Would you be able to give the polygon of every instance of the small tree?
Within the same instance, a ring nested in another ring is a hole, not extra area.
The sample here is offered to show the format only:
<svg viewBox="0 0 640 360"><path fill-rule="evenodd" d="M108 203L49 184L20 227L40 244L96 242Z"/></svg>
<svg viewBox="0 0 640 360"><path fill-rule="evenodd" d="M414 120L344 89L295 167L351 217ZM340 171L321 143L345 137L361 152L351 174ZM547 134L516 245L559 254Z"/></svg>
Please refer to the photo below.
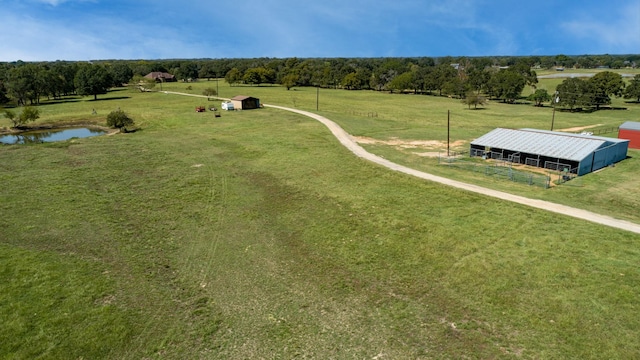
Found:
<svg viewBox="0 0 640 360"><path fill-rule="evenodd" d="M18 118L19 118L20 122L21 125L26 123L36 121L39 117L39 110L35 108L30 106L25 106L27 107L24 107L21 113Z"/></svg>
<svg viewBox="0 0 640 360"><path fill-rule="evenodd" d="M204 89L204 90L202 94L204 94L203 95L208 97L208 98L212 96L217 96L217 91L215 89L211 88L208 88Z"/></svg>
<svg viewBox="0 0 640 360"><path fill-rule="evenodd" d="M107 125L111 127L120 129L122 131L124 128L124 132L127 132L126 127L134 125L134 120L127 115L124 111L119 109L109 113L107 117Z"/></svg>
<svg viewBox="0 0 640 360"><path fill-rule="evenodd" d="M636 74L629 84L626 88L624 95L624 98L629 99L636 99L635 102L640 102L640 74Z"/></svg>
<svg viewBox="0 0 640 360"><path fill-rule="evenodd" d="M542 102L546 102L551 100L551 96L546 89L537 89L534 93L529 95L527 99L527 100L535 102L535 106L539 106L538 107L542 106Z"/></svg>
<svg viewBox="0 0 640 360"><path fill-rule="evenodd" d="M12 111L4 109L4 116L10 120L13 124L13 127L17 127L36 120L39 118L39 110L30 106L26 106L18 116Z"/></svg>
<svg viewBox="0 0 640 360"><path fill-rule="evenodd" d="M296 85L299 79L299 76L295 74L287 74L282 78L281 83L282 85L286 87L287 90L289 90Z"/></svg>
<svg viewBox="0 0 640 360"><path fill-rule="evenodd" d="M4 116L12 122L14 127L17 126L17 121L15 112L5 109L2 111L4 112Z"/></svg>
<svg viewBox="0 0 640 360"><path fill-rule="evenodd" d="M233 68L227 72L225 76L225 78L226 82L230 85L238 84L242 79L242 74L237 68Z"/></svg>
<svg viewBox="0 0 640 360"><path fill-rule="evenodd" d="M472 104L476 110L478 105L483 106L486 102L487 101L485 96L478 94L473 91L469 91L466 95L466 96L462 101L462 103L467 104L470 110L471 106Z"/></svg>

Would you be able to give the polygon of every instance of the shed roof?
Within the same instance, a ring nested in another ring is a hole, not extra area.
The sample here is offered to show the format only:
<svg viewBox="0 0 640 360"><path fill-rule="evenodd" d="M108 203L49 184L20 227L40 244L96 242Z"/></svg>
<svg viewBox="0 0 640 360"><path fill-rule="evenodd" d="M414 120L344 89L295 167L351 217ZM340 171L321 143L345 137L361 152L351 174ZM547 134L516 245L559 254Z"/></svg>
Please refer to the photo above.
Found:
<svg viewBox="0 0 640 360"><path fill-rule="evenodd" d="M554 131L527 128L523 128L522 131L529 131L542 133L559 135L576 137L580 138L591 139L601 140L607 142L619 143L623 142L627 142L629 140L615 138L607 137L596 136L584 133L573 133Z"/></svg>
<svg viewBox="0 0 640 360"><path fill-rule="evenodd" d="M249 96L237 95L230 99L233 100L238 101L242 101L248 99L256 99L254 98Z"/></svg>
<svg viewBox="0 0 640 360"><path fill-rule="evenodd" d="M549 157L574 161L582 161L582 160L607 143L603 138L566 133L529 129L525 129L517 130L513 129L497 128L490 132L471 142L472 145L497 148L513 151L532 154L536 154Z"/></svg>
<svg viewBox="0 0 640 360"><path fill-rule="evenodd" d="M627 121L621 125L620 125L619 129L630 130L635 130L640 131L640 122Z"/></svg>

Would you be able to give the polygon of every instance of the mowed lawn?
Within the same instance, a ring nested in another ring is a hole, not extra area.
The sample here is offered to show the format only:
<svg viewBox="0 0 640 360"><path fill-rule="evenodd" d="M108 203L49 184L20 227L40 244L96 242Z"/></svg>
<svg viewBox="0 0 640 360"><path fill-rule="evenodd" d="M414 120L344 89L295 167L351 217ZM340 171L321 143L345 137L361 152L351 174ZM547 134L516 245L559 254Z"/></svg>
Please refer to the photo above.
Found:
<svg viewBox="0 0 640 360"><path fill-rule="evenodd" d="M138 359L341 358L636 358L640 356L638 235L441 186L402 175L356 158L339 144L322 125L310 119L273 109L222 113L220 118L194 111L195 106L219 104L202 99L155 93L141 94L120 89L91 102L87 98L41 106L42 122L103 122L108 112L119 107L130 114L141 128L137 132L40 145L0 147L0 259L0 358ZM421 118L446 118L447 106L466 114L458 100L414 97L425 104L395 112L393 103L376 93L336 92L334 97L360 99L364 111L378 111L377 119L350 113L341 106L320 105L321 112L358 136L446 140L446 130L425 120L427 135L419 138ZM287 90L267 87L254 89L270 104L307 91L309 95L295 99L296 107L314 110L316 89ZM494 124L474 124L503 107L489 105L466 121L459 138L472 138ZM514 105L522 112L522 128L545 122L543 116L526 115L533 107ZM225 88L230 95L254 95L253 88ZM396 151L397 157L411 162L411 155ZM210 83L195 83L194 93ZM185 84L174 84L175 89L187 92ZM567 123L576 126L581 120L572 117Z"/></svg>

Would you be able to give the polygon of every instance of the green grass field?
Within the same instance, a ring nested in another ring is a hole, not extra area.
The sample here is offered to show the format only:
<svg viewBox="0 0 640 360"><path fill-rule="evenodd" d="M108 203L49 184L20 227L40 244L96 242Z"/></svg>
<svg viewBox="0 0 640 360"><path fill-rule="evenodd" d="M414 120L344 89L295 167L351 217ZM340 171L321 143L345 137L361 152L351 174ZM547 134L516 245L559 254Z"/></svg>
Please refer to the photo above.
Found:
<svg viewBox="0 0 640 360"><path fill-rule="evenodd" d="M341 146L322 125L304 117L273 109L221 113L222 117L193 111L195 106L220 103L191 97L117 90L92 101L86 98L41 106L41 123L103 123L108 112L119 107L136 120L139 132L37 145L0 147L0 259L0 358L21 359L133 359L442 358L640 358L638 239L637 235L410 178L358 159ZM469 141L496 126L544 128L550 121L550 108L490 103L485 110L468 110L456 99L320 89L319 112L339 123L351 134L379 139L446 140L446 111L452 111L452 139ZM610 169L583 177L579 186L560 186L547 190L483 179L487 186L574 205L638 222L635 174L639 168L637 151L631 158ZM317 89L284 90L278 87L231 87L220 84L220 96L251 95L269 103L315 111ZM558 128L593 125L616 126L625 118L638 118L638 105L628 105L628 111L604 111L588 114L556 113ZM474 176L436 165L436 161L393 146L369 145L370 150L398 162L461 179ZM164 90L198 93L216 83L203 81L192 84L164 84ZM360 116L375 111L379 117Z"/></svg>

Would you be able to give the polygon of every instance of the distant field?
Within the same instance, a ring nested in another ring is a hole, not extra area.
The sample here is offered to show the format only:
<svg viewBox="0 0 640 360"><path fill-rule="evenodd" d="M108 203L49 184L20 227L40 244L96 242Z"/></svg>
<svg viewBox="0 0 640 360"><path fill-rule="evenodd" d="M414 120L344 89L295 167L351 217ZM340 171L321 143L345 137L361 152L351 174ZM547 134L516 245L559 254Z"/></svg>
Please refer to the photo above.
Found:
<svg viewBox="0 0 640 360"><path fill-rule="evenodd" d="M221 117L194 111L195 106L219 106L219 101L165 94L117 90L92 101L85 97L41 106L41 123L103 122L108 112L119 107L131 115L141 129L137 132L40 145L0 147L0 261L0 358L87 359L390 358L640 358L640 309L637 235L421 181L362 161L343 148L322 125L304 117L273 109L221 113ZM446 110L451 110L452 140L467 142L496 126L547 128L552 109L491 103L483 110L468 110L457 99L320 89L287 90L277 87L232 87L219 83L221 96L252 95L265 102L315 111L318 98L320 113L334 120L354 135L383 140L446 140ZM486 186L557 201L636 221L638 153L615 167L583 177L579 186L560 186L545 190L480 178L437 165L437 160L415 154L417 150L373 143L366 148L395 161L440 174L480 182ZM638 115L637 104L625 110L575 114L556 112L557 128L596 125L602 129ZM162 89L198 94L215 81L165 84Z"/></svg>

